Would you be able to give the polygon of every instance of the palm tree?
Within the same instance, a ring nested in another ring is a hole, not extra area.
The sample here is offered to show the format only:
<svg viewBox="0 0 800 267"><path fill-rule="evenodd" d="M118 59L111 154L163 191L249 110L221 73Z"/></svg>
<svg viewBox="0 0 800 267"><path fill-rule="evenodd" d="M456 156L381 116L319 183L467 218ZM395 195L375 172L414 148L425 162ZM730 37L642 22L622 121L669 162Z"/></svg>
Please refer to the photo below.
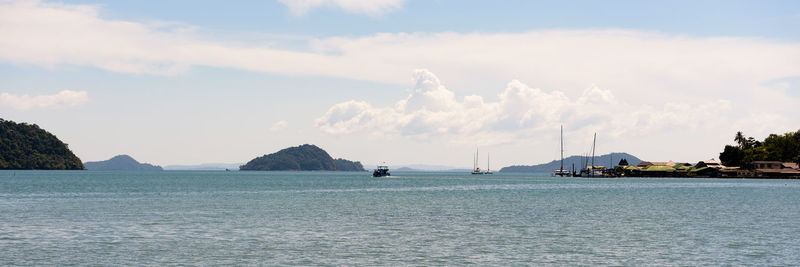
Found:
<svg viewBox="0 0 800 267"><path fill-rule="evenodd" d="M735 136L734 141L738 143L739 144L739 148L741 149L745 147L747 143L747 139L746 138L741 131L738 131Z"/></svg>

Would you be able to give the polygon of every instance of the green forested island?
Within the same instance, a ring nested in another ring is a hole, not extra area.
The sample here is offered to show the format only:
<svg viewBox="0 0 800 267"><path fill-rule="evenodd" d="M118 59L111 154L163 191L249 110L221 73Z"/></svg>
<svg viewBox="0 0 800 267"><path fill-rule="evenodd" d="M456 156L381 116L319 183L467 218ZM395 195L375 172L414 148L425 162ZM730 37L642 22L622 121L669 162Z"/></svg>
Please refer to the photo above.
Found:
<svg viewBox="0 0 800 267"><path fill-rule="evenodd" d="M135 171L163 171L162 167L149 164L145 163L141 163L137 161L128 155L117 155L106 161L86 162L84 163L86 170L112 170Z"/></svg>
<svg viewBox="0 0 800 267"><path fill-rule="evenodd" d="M36 124L18 123L11 121L0 119L0 169L32 169L55 170L82 170L84 167L80 159L72 153L66 144L62 142L54 135L41 128Z"/></svg>
<svg viewBox="0 0 800 267"><path fill-rule="evenodd" d="M283 171L281 170L290 171L364 171L362 164L359 162L355 162L339 158L334 159L325 151L314 145L305 144L300 146L287 148L274 153L255 158L244 165L240 166L240 170Z"/></svg>

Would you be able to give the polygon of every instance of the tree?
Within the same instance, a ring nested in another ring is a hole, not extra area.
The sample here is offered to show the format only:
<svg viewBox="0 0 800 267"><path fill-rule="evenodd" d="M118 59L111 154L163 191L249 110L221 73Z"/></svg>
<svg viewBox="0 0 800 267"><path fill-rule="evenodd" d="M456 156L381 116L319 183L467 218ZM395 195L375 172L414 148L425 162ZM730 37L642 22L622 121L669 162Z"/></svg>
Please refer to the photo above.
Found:
<svg viewBox="0 0 800 267"><path fill-rule="evenodd" d="M738 143L740 149L744 149L746 144L747 144L747 140L746 138L741 131L738 131L735 136L734 141Z"/></svg>
<svg viewBox="0 0 800 267"><path fill-rule="evenodd" d="M761 142L756 140L752 137L748 137L746 143L746 147L747 149L760 147L762 144Z"/></svg>
<svg viewBox="0 0 800 267"><path fill-rule="evenodd" d="M729 166L734 167L732 166L737 166L744 167L744 152L741 148L736 146L726 145L723 152L719 156L720 162L721 160L722 165Z"/></svg>

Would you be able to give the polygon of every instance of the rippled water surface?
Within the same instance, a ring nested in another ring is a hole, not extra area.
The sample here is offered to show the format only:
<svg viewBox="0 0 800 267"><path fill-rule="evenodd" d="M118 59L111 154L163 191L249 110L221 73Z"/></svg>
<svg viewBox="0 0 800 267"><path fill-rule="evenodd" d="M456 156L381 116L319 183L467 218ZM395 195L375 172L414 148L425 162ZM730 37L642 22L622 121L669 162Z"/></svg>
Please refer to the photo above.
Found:
<svg viewBox="0 0 800 267"><path fill-rule="evenodd" d="M660 179L581 179L526 175L471 176L454 173L409 173L389 178L371 178L368 173L293 172L176 172L0 171L0 257L4 265L127 264L269 264L318 265L537 265L541 264L586 265L800 265L800 180Z"/></svg>

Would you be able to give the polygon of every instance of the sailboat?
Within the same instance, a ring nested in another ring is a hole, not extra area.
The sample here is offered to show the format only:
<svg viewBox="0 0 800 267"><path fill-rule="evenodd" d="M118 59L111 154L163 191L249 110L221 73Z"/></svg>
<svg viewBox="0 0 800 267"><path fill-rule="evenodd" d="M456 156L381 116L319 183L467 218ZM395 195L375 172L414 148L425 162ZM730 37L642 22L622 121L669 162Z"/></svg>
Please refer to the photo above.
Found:
<svg viewBox="0 0 800 267"><path fill-rule="evenodd" d="M583 165L585 166L591 163L591 166L587 166L584 170L581 171L582 174L586 174L589 177L603 177L603 168L605 167L599 166L595 166L594 162L596 147L596 138L597 134L595 132L594 134L593 141L591 151L591 159L590 163L588 158L586 159L586 163Z"/></svg>
<svg viewBox="0 0 800 267"><path fill-rule="evenodd" d="M475 152L473 171L470 173L474 175L479 175L484 174L478 166L478 150L476 147L476 154Z"/></svg>
<svg viewBox="0 0 800 267"><path fill-rule="evenodd" d="M493 174L493 173L490 169L490 155L491 154L487 153L487 168L485 172L483 173L488 174Z"/></svg>
<svg viewBox="0 0 800 267"><path fill-rule="evenodd" d="M560 133L561 135L560 139L561 149L561 164L559 169L558 170L554 170L552 176L562 176L560 177L566 176L570 177L570 173L569 171L564 169L563 149L563 126L562 124Z"/></svg>

